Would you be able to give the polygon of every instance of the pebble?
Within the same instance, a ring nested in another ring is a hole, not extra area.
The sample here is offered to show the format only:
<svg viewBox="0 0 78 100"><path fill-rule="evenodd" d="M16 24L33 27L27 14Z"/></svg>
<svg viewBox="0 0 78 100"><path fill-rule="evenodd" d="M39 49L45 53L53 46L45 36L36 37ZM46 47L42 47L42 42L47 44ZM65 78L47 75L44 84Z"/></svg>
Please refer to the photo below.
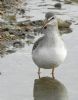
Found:
<svg viewBox="0 0 78 100"><path fill-rule="evenodd" d="M57 3L53 6L56 7L54 8L61 9L62 6L61 3Z"/></svg>
<svg viewBox="0 0 78 100"><path fill-rule="evenodd" d="M16 41L13 43L13 47L20 48L24 47L25 44L20 41Z"/></svg>
<svg viewBox="0 0 78 100"><path fill-rule="evenodd" d="M64 3L67 4L71 4L73 2L69 0L64 0Z"/></svg>

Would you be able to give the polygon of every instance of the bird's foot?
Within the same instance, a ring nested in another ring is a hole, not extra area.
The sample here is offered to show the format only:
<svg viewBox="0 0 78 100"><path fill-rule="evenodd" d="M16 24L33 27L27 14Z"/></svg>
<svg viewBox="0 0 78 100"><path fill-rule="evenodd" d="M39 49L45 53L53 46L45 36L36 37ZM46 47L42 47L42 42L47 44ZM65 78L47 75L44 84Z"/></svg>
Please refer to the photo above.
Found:
<svg viewBox="0 0 78 100"><path fill-rule="evenodd" d="M54 73L51 73L52 79L55 79Z"/></svg>
<svg viewBox="0 0 78 100"><path fill-rule="evenodd" d="M52 69L52 73L50 74L52 74L52 78L55 79L54 72L54 66Z"/></svg>
<svg viewBox="0 0 78 100"><path fill-rule="evenodd" d="M40 69L39 67L38 71L38 75L40 79L40 72L41 74Z"/></svg>
<svg viewBox="0 0 78 100"><path fill-rule="evenodd" d="M40 72L39 70L38 74L42 73Z"/></svg>
<svg viewBox="0 0 78 100"><path fill-rule="evenodd" d="M40 80L40 72L38 72L38 76Z"/></svg>
<svg viewBox="0 0 78 100"><path fill-rule="evenodd" d="M52 73L52 78L55 79L54 73Z"/></svg>

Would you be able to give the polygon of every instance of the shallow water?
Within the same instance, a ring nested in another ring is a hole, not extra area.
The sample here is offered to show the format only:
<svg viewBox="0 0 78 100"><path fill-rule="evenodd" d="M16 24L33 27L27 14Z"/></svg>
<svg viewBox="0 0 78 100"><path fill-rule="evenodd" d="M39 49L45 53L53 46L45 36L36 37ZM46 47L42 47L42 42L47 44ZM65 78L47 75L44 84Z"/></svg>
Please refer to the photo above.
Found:
<svg viewBox="0 0 78 100"><path fill-rule="evenodd" d="M78 63L78 31L78 25L74 25L77 23L78 23L78 5L76 4L70 4L72 5L66 4L66 5L61 2L63 6L61 10L55 9L53 9L53 4L57 3L55 2L57 1L45 0L38 0L40 1L34 0L26 0L27 4L25 7L27 11L26 15L35 16L30 19L32 20L41 19L45 18L44 17L45 12L49 11L53 11L56 12L57 16L64 19L69 19L73 21L73 23L71 27L73 30L73 32L69 34L63 36L64 41L67 47L68 53L67 57L64 63L57 68L55 72L55 74L56 80L53 80L49 77L51 77L51 70L46 70L42 69L41 72L41 77L45 77L40 79L39 80L37 73L37 68L35 64L33 63L31 55L32 45L28 46L29 45L25 45L25 47L20 49L15 53L7 55L2 58L0 58L0 73L1 71L2 75L0 75L0 100L78 100L78 67L77 69Z"/></svg>

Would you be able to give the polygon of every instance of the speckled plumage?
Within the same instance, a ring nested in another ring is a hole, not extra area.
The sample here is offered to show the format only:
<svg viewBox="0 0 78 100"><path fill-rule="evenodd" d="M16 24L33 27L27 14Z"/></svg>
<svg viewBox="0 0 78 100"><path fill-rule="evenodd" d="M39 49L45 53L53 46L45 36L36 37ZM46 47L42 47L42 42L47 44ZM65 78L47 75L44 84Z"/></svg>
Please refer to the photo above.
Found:
<svg viewBox="0 0 78 100"><path fill-rule="evenodd" d="M32 50L32 51L36 49L39 44L43 39L43 37L40 38L35 42L33 47Z"/></svg>

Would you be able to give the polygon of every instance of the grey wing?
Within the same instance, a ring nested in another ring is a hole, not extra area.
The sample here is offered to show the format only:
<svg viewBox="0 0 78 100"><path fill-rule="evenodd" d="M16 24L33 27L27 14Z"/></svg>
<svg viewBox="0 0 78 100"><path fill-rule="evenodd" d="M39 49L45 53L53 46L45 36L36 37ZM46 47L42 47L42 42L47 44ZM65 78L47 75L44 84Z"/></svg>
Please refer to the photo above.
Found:
<svg viewBox="0 0 78 100"><path fill-rule="evenodd" d="M34 44L32 51L36 49L39 44L43 39L43 37L42 37L38 39Z"/></svg>

